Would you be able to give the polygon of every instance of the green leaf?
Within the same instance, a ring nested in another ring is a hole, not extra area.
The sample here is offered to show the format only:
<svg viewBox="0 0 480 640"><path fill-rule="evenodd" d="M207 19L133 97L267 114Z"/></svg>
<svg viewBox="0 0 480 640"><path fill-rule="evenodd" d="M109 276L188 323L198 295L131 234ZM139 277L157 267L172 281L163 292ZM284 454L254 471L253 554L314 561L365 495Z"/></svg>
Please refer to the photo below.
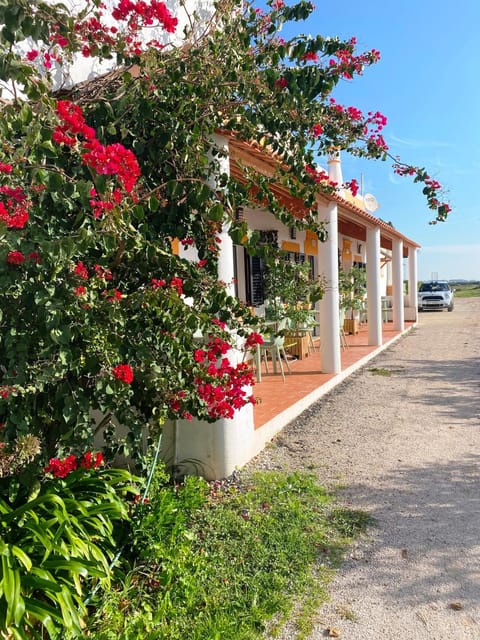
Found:
<svg viewBox="0 0 480 640"><path fill-rule="evenodd" d="M149 209L153 212L154 212L158 211L160 204L159 200L157 199L155 195L151 195L148 202L149 206Z"/></svg>
<svg viewBox="0 0 480 640"><path fill-rule="evenodd" d="M11 548L12 554L21 562L27 571L30 571L32 567L32 562L28 555L19 547L13 545Z"/></svg>
<svg viewBox="0 0 480 640"><path fill-rule="evenodd" d="M19 114L21 121L23 125L27 125L31 123L33 118L33 113L31 108L28 102L24 102L20 110L20 114Z"/></svg>
<svg viewBox="0 0 480 640"><path fill-rule="evenodd" d="M27 613L39 621L45 627L52 638L58 637L57 636L58 627L54 623L54 619L59 623L63 622L62 617L57 613L56 609L48 604L48 603L31 598L25 598L25 605Z"/></svg>
<svg viewBox="0 0 480 640"><path fill-rule="evenodd" d="M53 191L53 192L57 191L63 187L64 180L60 174L56 172L54 172L49 174L48 180L47 182L49 190ZM52 150L54 150L53 146L52 145Z"/></svg>
<svg viewBox="0 0 480 640"><path fill-rule="evenodd" d="M2 587L4 596L7 602L7 609L5 623L8 628L11 624L13 619L17 625L23 614L25 607L23 599L20 594L20 588L21 584L19 571L11 566L9 557L2 555Z"/></svg>
<svg viewBox="0 0 480 640"><path fill-rule="evenodd" d="M78 611L78 605L74 604L71 593L65 585L61 592L56 596L62 612L63 623L67 630L76 635L81 635L82 631L81 622Z"/></svg>

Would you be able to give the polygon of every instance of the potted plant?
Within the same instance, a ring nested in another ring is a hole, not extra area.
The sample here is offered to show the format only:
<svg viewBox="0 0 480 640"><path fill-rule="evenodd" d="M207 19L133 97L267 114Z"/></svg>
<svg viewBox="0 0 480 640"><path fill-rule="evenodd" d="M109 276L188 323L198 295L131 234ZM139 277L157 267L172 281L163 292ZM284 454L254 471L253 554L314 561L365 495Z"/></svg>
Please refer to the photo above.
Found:
<svg viewBox="0 0 480 640"><path fill-rule="evenodd" d="M366 273L364 269L353 265L350 270L346 271L342 269L339 270L339 301L341 316L344 315L344 323L343 328L346 333L354 334L358 333L360 321L360 310L363 308L366 294Z"/></svg>
<svg viewBox="0 0 480 640"><path fill-rule="evenodd" d="M323 295L325 285L322 277L311 278L309 263L289 261L276 257L268 266L264 276L264 288L266 295L266 320L278 322L284 318L288 320L289 329L287 331L292 354L301 357L308 352L309 337L308 333L314 325L314 318L312 314L312 307Z"/></svg>

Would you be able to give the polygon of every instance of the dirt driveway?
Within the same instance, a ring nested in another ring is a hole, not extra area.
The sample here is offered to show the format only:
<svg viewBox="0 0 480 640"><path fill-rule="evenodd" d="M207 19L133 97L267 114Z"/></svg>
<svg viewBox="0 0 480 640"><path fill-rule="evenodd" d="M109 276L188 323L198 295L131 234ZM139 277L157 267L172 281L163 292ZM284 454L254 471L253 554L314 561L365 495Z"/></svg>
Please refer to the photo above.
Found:
<svg viewBox="0 0 480 640"><path fill-rule="evenodd" d="M321 400L286 428L254 462L255 468L314 469L323 484L346 486L341 495L350 506L368 511L376 520L369 536L354 548L331 587L331 602L319 611L312 640L324 638L328 627L335 627L343 640L480 640L480 298L457 299L454 312L428 312L420 314L418 326ZM293 631L286 629L282 640L294 638Z"/></svg>

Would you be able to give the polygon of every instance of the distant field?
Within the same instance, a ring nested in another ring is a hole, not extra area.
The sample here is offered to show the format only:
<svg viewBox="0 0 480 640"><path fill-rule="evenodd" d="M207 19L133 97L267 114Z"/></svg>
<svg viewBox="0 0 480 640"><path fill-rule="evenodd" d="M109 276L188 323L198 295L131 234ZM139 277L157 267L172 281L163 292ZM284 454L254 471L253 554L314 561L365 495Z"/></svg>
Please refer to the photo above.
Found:
<svg viewBox="0 0 480 640"><path fill-rule="evenodd" d="M452 288L455 289L455 297L459 298L480 297L480 281L475 283L461 284L451 284Z"/></svg>

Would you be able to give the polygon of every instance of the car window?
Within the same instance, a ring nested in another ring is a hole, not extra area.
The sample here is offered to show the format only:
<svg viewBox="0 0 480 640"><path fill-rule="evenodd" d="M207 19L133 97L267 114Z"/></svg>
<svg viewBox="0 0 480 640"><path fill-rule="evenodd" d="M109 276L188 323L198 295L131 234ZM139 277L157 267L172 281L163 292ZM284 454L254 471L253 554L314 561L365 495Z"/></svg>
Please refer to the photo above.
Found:
<svg viewBox="0 0 480 640"><path fill-rule="evenodd" d="M448 283L423 283L420 287L419 291L422 292L445 291L450 291L450 287L449 287Z"/></svg>

